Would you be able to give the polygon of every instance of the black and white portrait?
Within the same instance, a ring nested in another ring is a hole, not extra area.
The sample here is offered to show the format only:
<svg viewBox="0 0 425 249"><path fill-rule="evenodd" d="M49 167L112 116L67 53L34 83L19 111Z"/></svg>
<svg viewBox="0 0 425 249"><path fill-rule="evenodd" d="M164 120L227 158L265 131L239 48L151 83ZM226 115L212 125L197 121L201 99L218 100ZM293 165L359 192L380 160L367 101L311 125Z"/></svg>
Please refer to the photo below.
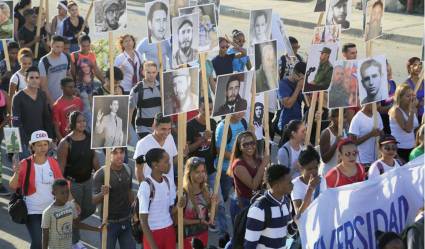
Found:
<svg viewBox="0 0 425 249"><path fill-rule="evenodd" d="M306 70L304 87L303 92L310 92L327 90L329 87L332 78L333 66L336 60L338 51L338 44L313 44L310 48L309 55L307 59L307 66Z"/></svg>
<svg viewBox="0 0 425 249"><path fill-rule="evenodd" d="M295 57L295 54L289 41L283 21L280 16L277 12L273 12L272 15L272 26L271 30L272 34L272 40L276 40L277 44L277 53L280 55L287 55L291 57Z"/></svg>
<svg viewBox="0 0 425 249"><path fill-rule="evenodd" d="M384 1L382 0L371 0L367 2L367 11L366 9L367 16L366 20L368 20L368 21L365 26L365 41L368 41L377 38L382 35L382 22L384 11Z"/></svg>
<svg viewBox="0 0 425 249"><path fill-rule="evenodd" d="M127 4L126 0L98 0L94 2L95 22L96 32L102 32L115 31L126 27L127 23Z"/></svg>
<svg viewBox="0 0 425 249"><path fill-rule="evenodd" d="M271 29L272 13L272 9L264 9L262 10L251 10L250 15L250 43L251 45L271 40Z"/></svg>
<svg viewBox="0 0 425 249"><path fill-rule="evenodd" d="M330 0L329 4L327 8L326 17L326 25L340 24L343 30L348 29L350 28L351 12L352 4L352 0Z"/></svg>
<svg viewBox="0 0 425 249"><path fill-rule="evenodd" d="M193 111L199 108L199 67L193 67L191 68L183 68L166 72L163 73L164 84L161 92L162 96L162 104L163 112L165 116L181 113Z"/></svg>
<svg viewBox="0 0 425 249"><path fill-rule="evenodd" d="M246 111L248 107L248 104L251 99L251 90L253 78L254 71L248 71L244 72L222 75L218 76L217 81L215 101L214 100L213 116L220 116L240 112Z"/></svg>
<svg viewBox="0 0 425 249"><path fill-rule="evenodd" d="M199 13L199 46L198 48L199 52L203 52L212 50L218 47L218 43L217 26L215 10L215 3L210 4L193 6L192 7L182 8L178 11L180 15L186 15L195 13Z"/></svg>
<svg viewBox="0 0 425 249"><path fill-rule="evenodd" d="M172 19L172 32L173 36L172 43L172 67L176 68L180 65L191 63L198 59L199 32L199 13L193 13L193 14L176 17Z"/></svg>
<svg viewBox="0 0 425 249"><path fill-rule="evenodd" d="M269 42L258 43L254 45L255 51L255 58L256 80L256 93L260 93L263 92L277 89L278 85L278 73L276 44L276 40L268 41Z"/></svg>
<svg viewBox="0 0 425 249"><path fill-rule="evenodd" d="M340 41L341 29L341 25L337 24L338 25L331 25L315 27L314 32L312 44L320 44L339 43Z"/></svg>
<svg viewBox="0 0 425 249"><path fill-rule="evenodd" d="M13 19L14 21L13 12L13 1L0 1L0 39L13 39L13 26L14 24Z"/></svg>
<svg viewBox="0 0 425 249"><path fill-rule="evenodd" d="M384 100L388 98L388 91L387 72L386 59L384 55L380 55L358 61L358 72L357 74L359 78L359 96L361 105L380 101Z"/></svg>
<svg viewBox="0 0 425 249"><path fill-rule="evenodd" d="M189 6L193 6L209 4L213 3L215 6L215 16L217 28L218 26L218 22L220 10L220 0L189 0Z"/></svg>
<svg viewBox="0 0 425 249"><path fill-rule="evenodd" d="M326 0L316 0L316 4L314 10L314 12L325 12L326 10Z"/></svg>
<svg viewBox="0 0 425 249"><path fill-rule="evenodd" d="M118 147L122 147L127 146L129 102L129 96L115 96L97 96L93 97L93 109L91 147L94 149Z"/></svg>
<svg viewBox="0 0 425 249"><path fill-rule="evenodd" d="M145 11L147 19L148 33L148 37L149 43L157 43L166 40L170 39L171 33L170 21L169 2L168 0L157 0L155 1L149 2L145 4Z"/></svg>
<svg viewBox="0 0 425 249"><path fill-rule="evenodd" d="M357 60L339 60L334 65L332 78L330 86L328 90L328 108L341 108L354 107L358 106L358 81L356 76L357 74Z"/></svg>

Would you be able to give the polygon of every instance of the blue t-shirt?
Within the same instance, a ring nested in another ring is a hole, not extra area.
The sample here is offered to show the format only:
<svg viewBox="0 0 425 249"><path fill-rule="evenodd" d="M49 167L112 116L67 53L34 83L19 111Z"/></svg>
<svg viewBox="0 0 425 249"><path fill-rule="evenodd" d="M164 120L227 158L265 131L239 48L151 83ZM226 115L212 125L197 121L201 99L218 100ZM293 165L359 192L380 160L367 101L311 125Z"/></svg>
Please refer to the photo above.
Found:
<svg viewBox="0 0 425 249"><path fill-rule="evenodd" d="M225 151L228 152L232 152L233 146L236 141L236 138L238 134L246 130L245 129L245 128L241 121L240 121L236 123L230 123L229 129L233 130L232 131L232 137L230 141L226 146ZM224 126L224 120L222 120L217 126L215 134L216 143L216 147L221 145L221 140L223 136ZM226 172L229 166L229 160L225 159L223 161L222 172ZM215 168L218 168L217 167L219 156L217 155L215 160L214 163ZM218 150L217 153L219 152Z"/></svg>
<svg viewBox="0 0 425 249"><path fill-rule="evenodd" d="M240 72L241 72L245 71L245 67L249 60L249 56L244 56L240 58L234 58L232 62L233 67L233 71ZM234 55L240 52L237 51L233 48L229 48L227 52L228 55Z"/></svg>
<svg viewBox="0 0 425 249"><path fill-rule="evenodd" d="M302 99L302 95L301 90L296 101L292 107L288 108L282 107L282 110L280 114L279 124L278 126L280 130L284 130L283 129L287 123L288 123L292 120L301 120L302 118L302 111L301 107ZM284 98L289 97L292 95L295 90L296 86L296 82L294 82L288 81L290 80L286 77L279 81L279 85L278 92L280 101Z"/></svg>
<svg viewBox="0 0 425 249"><path fill-rule="evenodd" d="M218 55L212 60L212 63L217 76L220 75L229 74L233 73L233 67L232 63L235 56L234 54L230 55L226 55L223 57L222 57Z"/></svg>

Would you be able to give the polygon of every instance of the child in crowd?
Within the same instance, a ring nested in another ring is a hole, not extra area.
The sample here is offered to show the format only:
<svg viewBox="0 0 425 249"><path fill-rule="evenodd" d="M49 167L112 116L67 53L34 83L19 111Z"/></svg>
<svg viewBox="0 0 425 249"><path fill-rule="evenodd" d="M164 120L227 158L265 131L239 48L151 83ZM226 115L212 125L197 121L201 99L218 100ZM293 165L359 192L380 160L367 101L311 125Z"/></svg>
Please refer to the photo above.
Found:
<svg viewBox="0 0 425 249"><path fill-rule="evenodd" d="M55 199L53 203L43 211L41 227L42 229L42 249L52 248L51 249L71 248L72 244L72 226L74 225L82 229L100 232L102 227L96 227L79 222L78 214L73 203L68 202L69 194L69 189L67 181L64 179L57 179L53 182L52 189L52 193Z"/></svg>

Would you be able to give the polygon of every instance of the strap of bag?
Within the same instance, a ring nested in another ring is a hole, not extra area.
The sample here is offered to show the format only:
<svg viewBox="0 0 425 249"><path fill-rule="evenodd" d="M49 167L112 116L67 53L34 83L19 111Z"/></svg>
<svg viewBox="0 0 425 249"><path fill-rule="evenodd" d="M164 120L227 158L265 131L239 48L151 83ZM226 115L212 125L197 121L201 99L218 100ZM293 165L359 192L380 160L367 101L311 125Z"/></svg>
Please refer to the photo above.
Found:
<svg viewBox="0 0 425 249"><path fill-rule="evenodd" d="M384 172L384 168L381 162L378 161L377 164L378 169L381 176Z"/></svg>
<svg viewBox="0 0 425 249"><path fill-rule="evenodd" d="M26 172L24 185L23 194L25 197L28 194L29 182L31 166L31 161L28 157L26 160L27 165L27 169Z"/></svg>

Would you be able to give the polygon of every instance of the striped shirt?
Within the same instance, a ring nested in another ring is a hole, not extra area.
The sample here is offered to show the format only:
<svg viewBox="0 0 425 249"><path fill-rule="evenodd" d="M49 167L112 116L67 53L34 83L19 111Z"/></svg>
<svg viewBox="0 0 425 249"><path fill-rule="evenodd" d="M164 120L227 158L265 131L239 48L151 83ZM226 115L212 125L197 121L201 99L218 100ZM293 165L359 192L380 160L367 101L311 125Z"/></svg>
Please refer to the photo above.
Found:
<svg viewBox="0 0 425 249"><path fill-rule="evenodd" d="M254 202L252 206L249 209L247 216L246 230L245 237L244 249L256 249L279 248L285 249L287 230L287 225L292 221L291 212L291 205L288 203L289 199L285 198L281 201L276 200L267 190L266 195L267 201L259 202ZM266 205L270 205L271 211L271 220L266 228L264 227L265 217L265 211Z"/></svg>
<svg viewBox="0 0 425 249"><path fill-rule="evenodd" d="M151 88L143 85L143 88L139 87L139 84L144 84L144 81L141 81L131 89L130 94L130 108L136 108L137 112L135 126L137 133L152 133L153 131L152 125L154 120L155 115L161 111L161 95L159 86L159 82L155 81L155 87ZM139 98L140 90L143 90L143 97L142 101L138 104Z"/></svg>

